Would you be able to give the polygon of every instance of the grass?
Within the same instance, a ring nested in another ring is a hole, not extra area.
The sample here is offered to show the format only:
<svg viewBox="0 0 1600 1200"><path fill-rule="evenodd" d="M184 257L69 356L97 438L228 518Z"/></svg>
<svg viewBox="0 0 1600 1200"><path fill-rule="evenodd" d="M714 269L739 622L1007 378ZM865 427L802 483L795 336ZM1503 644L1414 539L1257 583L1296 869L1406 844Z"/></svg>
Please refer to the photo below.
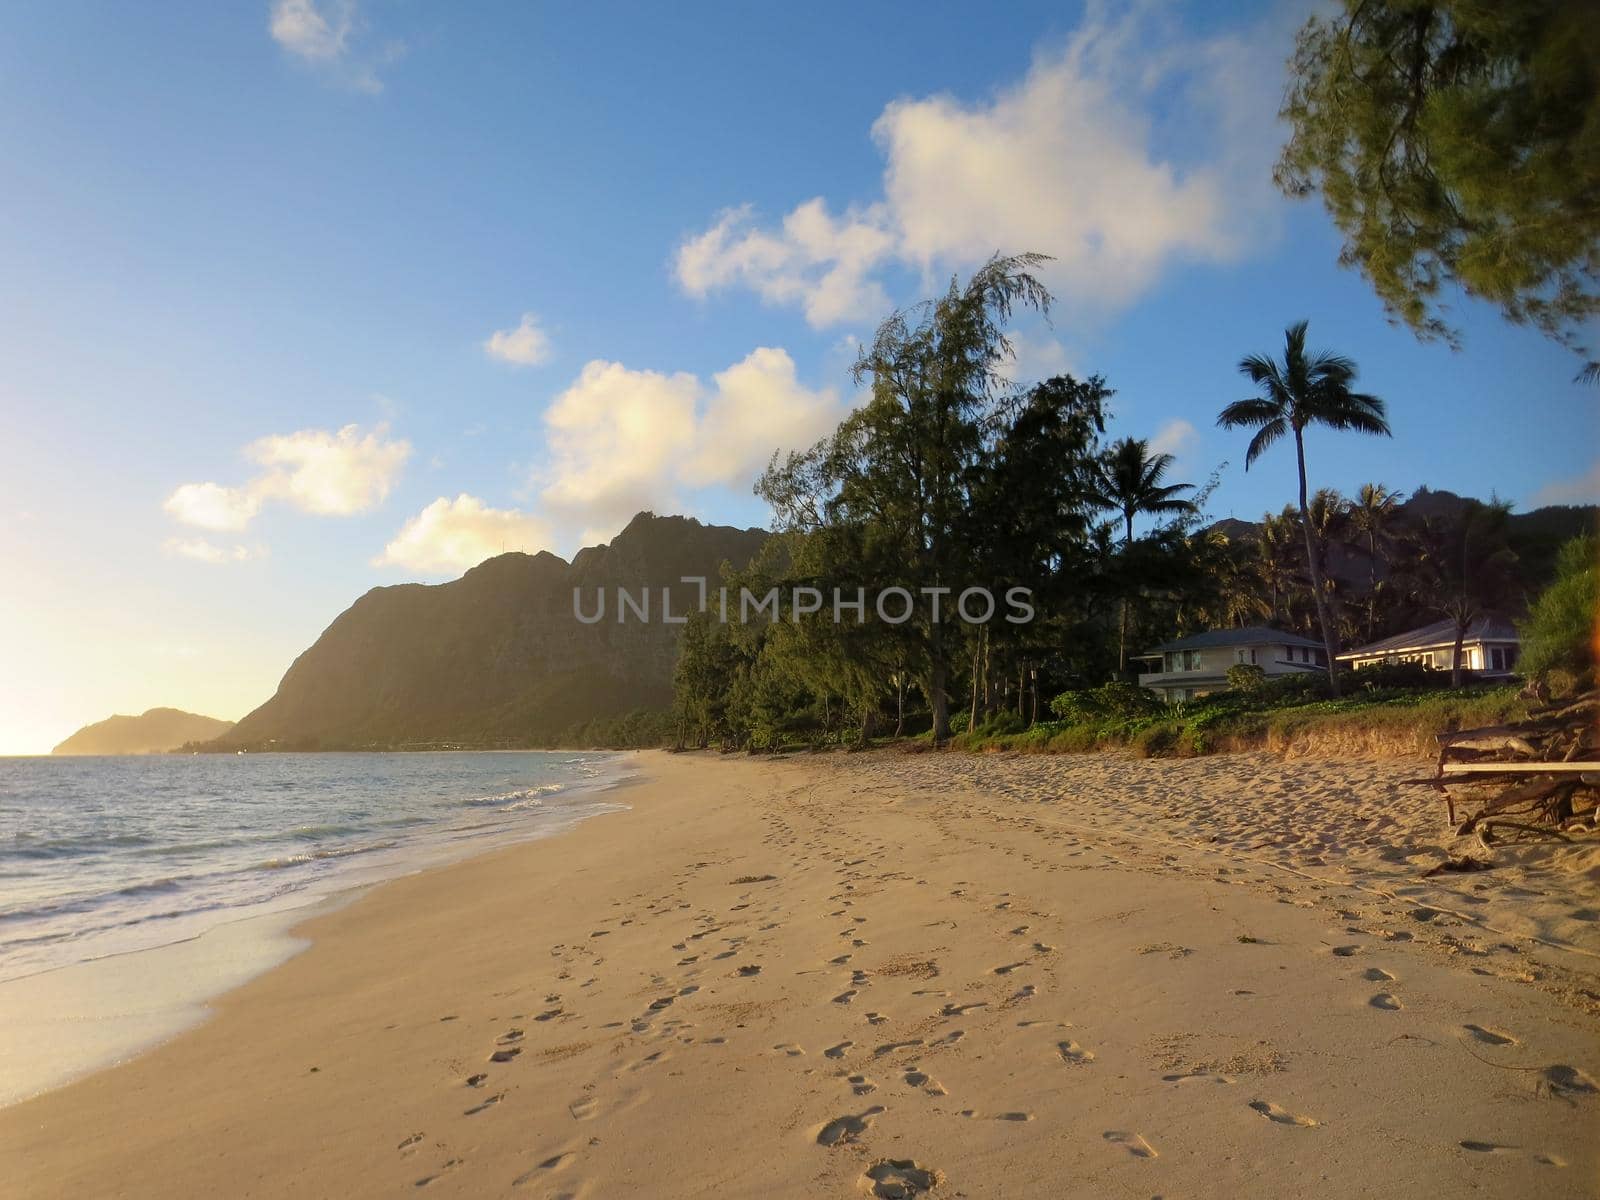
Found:
<svg viewBox="0 0 1600 1200"><path fill-rule="evenodd" d="M1126 749L1141 757L1191 757L1220 752L1263 749L1291 754L1430 755L1436 751L1435 734L1524 718L1529 710L1513 686L1455 691L1394 689L1361 693L1344 698L1274 703L1225 694L1167 708L1146 716L1069 722L1043 722L1021 732L968 732L953 738L955 748L976 752L1083 753L1106 749Z"/></svg>

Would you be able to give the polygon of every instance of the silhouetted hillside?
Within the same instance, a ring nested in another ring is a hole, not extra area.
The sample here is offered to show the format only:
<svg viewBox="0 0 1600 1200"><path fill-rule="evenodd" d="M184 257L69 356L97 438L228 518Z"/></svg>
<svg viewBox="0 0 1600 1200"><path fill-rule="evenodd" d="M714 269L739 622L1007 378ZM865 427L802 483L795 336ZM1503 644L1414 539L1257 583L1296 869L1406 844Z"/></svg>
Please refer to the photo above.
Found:
<svg viewBox="0 0 1600 1200"><path fill-rule="evenodd" d="M450 584L377 587L356 601L291 665L276 693L210 748L300 749L442 745L501 746L546 744L583 722L670 704L679 626L659 620L661 588L670 588L674 616L689 612L698 598L698 588L678 582L685 576L707 577L713 588L723 561L745 566L768 536L762 531L703 525L691 519L640 514L608 545L583 549L570 564L551 554L508 553L489 559ZM617 620L616 591L620 586L637 598L649 589L652 620ZM607 604L604 621L586 625L574 617L574 588L580 589L585 613L591 614L602 590Z"/></svg>
<svg viewBox="0 0 1600 1200"><path fill-rule="evenodd" d="M160 753L179 748L187 743L213 739L233 728L230 722L166 707L157 707L137 716L117 715L84 727L63 741L52 750L53 755L116 755Z"/></svg>

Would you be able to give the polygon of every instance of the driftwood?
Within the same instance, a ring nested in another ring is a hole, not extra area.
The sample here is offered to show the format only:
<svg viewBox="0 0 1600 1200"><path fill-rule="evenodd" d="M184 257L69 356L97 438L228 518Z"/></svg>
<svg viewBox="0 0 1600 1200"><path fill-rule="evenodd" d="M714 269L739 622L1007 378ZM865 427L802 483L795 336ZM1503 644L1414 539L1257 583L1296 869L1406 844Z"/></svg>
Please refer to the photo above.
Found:
<svg viewBox="0 0 1600 1200"><path fill-rule="evenodd" d="M1600 690L1536 712L1527 721L1438 734L1440 751L1436 773L1426 781L1445 798L1448 821L1462 836L1476 832L1487 847L1499 830L1562 838L1561 829L1594 824L1600 792ZM1476 801L1475 811L1458 823L1457 805Z"/></svg>

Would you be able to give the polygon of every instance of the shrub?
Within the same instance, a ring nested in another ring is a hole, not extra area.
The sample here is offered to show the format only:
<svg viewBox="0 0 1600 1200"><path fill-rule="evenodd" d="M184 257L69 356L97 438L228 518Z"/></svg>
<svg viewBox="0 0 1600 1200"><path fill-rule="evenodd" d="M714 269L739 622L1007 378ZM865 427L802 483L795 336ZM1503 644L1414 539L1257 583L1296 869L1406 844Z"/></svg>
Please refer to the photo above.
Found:
<svg viewBox="0 0 1600 1200"><path fill-rule="evenodd" d="M1050 703L1050 709L1057 718L1070 724L1085 724L1096 720L1105 715L1095 699L1093 691L1073 690L1058 694Z"/></svg>
<svg viewBox="0 0 1600 1200"><path fill-rule="evenodd" d="M1554 672L1570 675L1575 686L1583 687L1596 671L1596 616L1600 609L1600 537L1582 536L1565 543L1559 552L1555 579L1540 596L1520 629L1523 643L1518 669L1529 678L1542 678Z"/></svg>
<svg viewBox="0 0 1600 1200"><path fill-rule="evenodd" d="M1254 693L1260 690L1267 680L1265 670L1260 665L1240 663L1229 667L1226 673L1228 690L1243 693Z"/></svg>
<svg viewBox="0 0 1600 1200"><path fill-rule="evenodd" d="M1114 718L1126 720L1156 714L1164 710L1165 705L1149 690L1134 684L1114 680L1094 690L1094 699L1105 714Z"/></svg>
<svg viewBox="0 0 1600 1200"><path fill-rule="evenodd" d="M1406 688L1411 689L1422 689L1448 685L1450 674L1446 671L1436 671L1430 666L1416 662L1397 662L1393 663L1381 663L1363 667L1341 678L1341 682L1347 681L1355 688L1366 690Z"/></svg>
<svg viewBox="0 0 1600 1200"><path fill-rule="evenodd" d="M1177 746L1181 730L1179 726L1170 722L1160 722L1147 726L1135 734L1130 741L1130 747L1140 757L1160 757L1170 755Z"/></svg>
<svg viewBox="0 0 1600 1200"><path fill-rule="evenodd" d="M1004 736L1023 732L1027 727L1026 721L1015 712L1003 711L992 715L980 725L978 733L989 736Z"/></svg>
<svg viewBox="0 0 1600 1200"><path fill-rule="evenodd" d="M1301 671L1295 673L1270 677L1265 681L1258 694L1262 699L1278 705L1297 704L1325 698L1330 694L1327 677L1323 671Z"/></svg>

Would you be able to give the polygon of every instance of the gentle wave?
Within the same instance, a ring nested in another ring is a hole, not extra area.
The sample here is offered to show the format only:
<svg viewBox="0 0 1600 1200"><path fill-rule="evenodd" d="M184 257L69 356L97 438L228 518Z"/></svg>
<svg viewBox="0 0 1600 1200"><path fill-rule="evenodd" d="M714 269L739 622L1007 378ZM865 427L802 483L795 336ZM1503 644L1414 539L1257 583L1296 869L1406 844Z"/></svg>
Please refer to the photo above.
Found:
<svg viewBox="0 0 1600 1200"><path fill-rule="evenodd" d="M459 855L488 840L531 836L587 809L575 806L618 774L615 756L520 752L508 755L379 754L70 760L0 760L0 862L7 907L0 909L0 979L195 936L231 916L302 904L332 891Z"/></svg>

